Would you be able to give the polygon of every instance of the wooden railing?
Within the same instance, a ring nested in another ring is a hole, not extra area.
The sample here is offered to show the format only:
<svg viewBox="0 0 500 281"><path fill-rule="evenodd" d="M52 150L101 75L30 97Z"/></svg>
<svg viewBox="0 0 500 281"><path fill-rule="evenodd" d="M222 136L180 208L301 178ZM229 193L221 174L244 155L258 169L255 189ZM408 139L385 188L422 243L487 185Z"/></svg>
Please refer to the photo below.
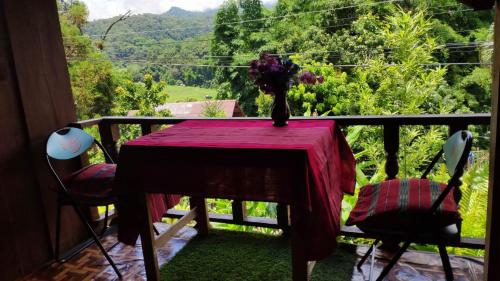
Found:
<svg viewBox="0 0 500 281"><path fill-rule="evenodd" d="M450 134L462 129L466 129L472 125L490 125L490 114L435 115L397 115L375 116L347 116L325 117L315 117L314 119L336 120L337 124L343 127L356 125L383 126L383 136L386 159L385 171L388 179L396 178L399 170L398 158L400 130L400 126L419 125L427 126L438 125L448 126ZM154 117L104 117L100 118L82 121L69 125L84 128L98 125L101 141L113 158L117 159L118 153L117 142L120 137L119 125L140 125L143 135L151 133L159 125L173 125L183 121L197 119ZM239 201L232 201L232 215L209 213L210 221L215 222L282 229L286 232L289 228L289 216L287 206L277 205L277 219L247 216L245 202ZM479 249L484 248L484 239L463 238L461 242L452 246ZM370 238L354 227L342 227L342 234L347 236L362 237ZM181 218L187 211L171 210L164 216L172 218ZM230 118L234 120L266 120L266 118ZM292 119L301 120L312 119L299 117ZM197 118L209 120L222 120L214 118Z"/></svg>

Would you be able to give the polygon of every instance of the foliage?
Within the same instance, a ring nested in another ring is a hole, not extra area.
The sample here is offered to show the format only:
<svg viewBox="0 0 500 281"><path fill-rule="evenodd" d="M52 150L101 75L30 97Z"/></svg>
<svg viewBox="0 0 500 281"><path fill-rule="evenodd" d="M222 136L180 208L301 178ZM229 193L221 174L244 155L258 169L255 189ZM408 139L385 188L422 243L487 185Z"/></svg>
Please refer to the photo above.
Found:
<svg viewBox="0 0 500 281"><path fill-rule="evenodd" d="M202 107L202 113L203 117L213 118L217 118L226 117L225 111L224 111L222 102L220 101L205 101Z"/></svg>
<svg viewBox="0 0 500 281"><path fill-rule="evenodd" d="M123 85L116 88L116 101L114 111L115 114L123 116L125 115L150 116L159 116L168 117L172 115L168 109L161 109L160 105L164 104L165 100L168 95L166 92L166 83L162 81L158 82L154 82L152 76L149 74L145 74L143 82L134 82L130 80L126 80L121 84ZM137 126L125 126L121 128L121 139L120 143L126 140L133 139L141 135L141 129Z"/></svg>
<svg viewBox="0 0 500 281"><path fill-rule="evenodd" d="M112 66L110 62L105 61L101 61L104 57L93 47L91 39L87 36L83 36L81 32L81 27L85 23L88 13L84 4L78 1L67 2L63 1L59 3L61 28L66 55L68 59L68 69L70 74L71 82L77 110L77 114L80 119L91 118L101 115L109 115L112 105L112 98L115 85L112 79ZM85 61L80 59L85 57Z"/></svg>
<svg viewBox="0 0 500 281"><path fill-rule="evenodd" d="M242 0L239 7L235 1L226 1L217 12L215 20L214 35L214 39L211 46L211 55L216 57L215 62L218 65L223 65L229 67L218 68L215 74L215 83L219 85L217 99L237 99L246 115L251 116L255 115L257 111L255 100L258 94L258 89L249 81L246 69L237 66L247 66L248 60L235 57L236 51L240 49L243 52L253 51L261 45L261 40L252 36L256 32L255 28L260 28L263 24L259 21L254 21L251 19L257 19L262 17L262 5L260 1L248 0ZM241 29L237 24L240 20L244 23ZM253 32L249 35L250 30Z"/></svg>
<svg viewBox="0 0 500 281"><path fill-rule="evenodd" d="M167 85L166 89L169 96L166 98L166 102L185 102L200 101L209 100L215 98L216 94L217 94L215 89L184 86Z"/></svg>
<svg viewBox="0 0 500 281"><path fill-rule="evenodd" d="M143 75L150 73L156 81L163 80L172 85L178 84L210 87L213 76L213 70L205 68L172 66L179 63L192 64L207 64L199 61L209 54L210 40L209 33L212 28L212 22L215 11L210 10L203 12L191 12L174 7L165 13L158 15L149 14L133 15L115 25L107 37L103 48L104 52L117 67L128 67L132 73L133 81L141 81ZM97 20L85 25L84 32L94 38L95 44L99 43L97 39L116 18Z"/></svg>
<svg viewBox="0 0 500 281"><path fill-rule="evenodd" d="M258 97L256 99L256 103L258 106L258 116L265 117L269 117L271 114L272 109L273 97L269 95L267 95L262 92L260 92Z"/></svg>
<svg viewBox="0 0 500 281"><path fill-rule="evenodd" d="M116 93L116 103L114 111L119 115L128 115L131 110L136 110L135 115L144 116L153 116L157 115L164 116L170 116L169 111L157 111L157 107L165 102L165 100L168 95L166 92L166 83L162 81L158 82L154 82L152 76L149 74L145 74L143 82L134 82L130 80L124 81L123 86L118 86L115 91Z"/></svg>
<svg viewBox="0 0 500 281"><path fill-rule="evenodd" d="M415 0L381 4L376 0L320 0L316 1L280 0L273 9L266 9L259 0L226 0L218 11L189 12L174 8L163 15L136 15L116 24L106 41L102 53L95 46L95 38L103 32L114 19L108 19L87 23L87 11L80 1L58 0L61 28L78 115L80 119L112 114L127 115L132 109L137 114L149 116L165 114L154 110L165 101L204 100L213 97L220 99L237 99L247 116L269 116L272 98L262 93L252 82L245 67L261 52L287 54L305 70L324 80L322 84L293 86L289 91L289 101L293 116L432 114L486 112L490 111L491 70L480 65L452 65L457 62L472 63L489 63L493 53L487 42L492 40L492 12L469 12L454 0ZM460 210L463 217L463 235L484 237L488 170L486 150L489 144L487 128L479 127L473 129L478 160L463 177L463 197ZM430 159L439 149L449 130L442 126L413 126L400 128L399 177L419 176ZM357 193L362 185L386 178L382 128L373 126L354 126L346 129L345 133L357 160ZM275 216L275 205L262 202L248 203L249 215ZM231 213L231 202L227 200L213 200L210 207L217 212ZM206 116L217 117L223 114L216 102L209 101L204 108ZM356 196L345 196L342 206L344 221L356 201ZM132 138L141 134L138 126L121 127L123 138ZM444 166L439 166L433 174L435 179L446 180ZM455 253L482 254L478 252L454 249ZM235 229L249 229L241 226L224 226ZM184 87L188 85L201 86L205 89ZM193 67L200 64L218 67Z"/></svg>

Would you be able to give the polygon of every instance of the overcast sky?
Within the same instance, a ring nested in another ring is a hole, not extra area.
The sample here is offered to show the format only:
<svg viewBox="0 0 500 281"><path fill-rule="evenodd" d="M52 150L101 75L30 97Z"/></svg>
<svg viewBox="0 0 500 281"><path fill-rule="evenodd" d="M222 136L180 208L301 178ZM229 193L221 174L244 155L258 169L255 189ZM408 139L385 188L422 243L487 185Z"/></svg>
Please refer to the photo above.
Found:
<svg viewBox="0 0 500 281"><path fill-rule="evenodd" d="M192 11L204 11L202 10L217 8L225 0L83 0L86 4L89 10L89 20L92 20L104 18L108 18L122 14L131 9L134 14L151 13L159 14L167 11L173 6ZM263 0L264 3L274 3L278 0Z"/></svg>

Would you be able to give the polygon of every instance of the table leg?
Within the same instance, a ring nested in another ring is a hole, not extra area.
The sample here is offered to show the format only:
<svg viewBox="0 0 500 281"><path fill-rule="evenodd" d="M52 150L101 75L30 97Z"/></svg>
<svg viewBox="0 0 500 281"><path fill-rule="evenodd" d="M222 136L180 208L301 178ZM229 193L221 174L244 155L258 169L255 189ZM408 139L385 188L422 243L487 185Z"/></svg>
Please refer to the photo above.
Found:
<svg viewBox="0 0 500 281"><path fill-rule="evenodd" d="M199 235L204 236L208 234L209 226L209 221L206 202L206 199L202 197L191 197L190 200L190 204L191 208L197 207L196 208L196 224L195 228L197 229Z"/></svg>
<svg viewBox="0 0 500 281"><path fill-rule="evenodd" d="M154 246L154 234L153 227L147 194L145 193L137 197L140 204L137 205L140 206L141 225L140 234L145 267L147 279L149 281L153 280L154 281L160 280L159 273L158 262L156 252Z"/></svg>
<svg viewBox="0 0 500 281"><path fill-rule="evenodd" d="M303 242L301 232L298 226L303 225L302 222L306 219L301 208L290 206L291 216L291 237L292 259L292 277L293 281L310 281L310 276L309 263L305 256L305 252L306 246Z"/></svg>

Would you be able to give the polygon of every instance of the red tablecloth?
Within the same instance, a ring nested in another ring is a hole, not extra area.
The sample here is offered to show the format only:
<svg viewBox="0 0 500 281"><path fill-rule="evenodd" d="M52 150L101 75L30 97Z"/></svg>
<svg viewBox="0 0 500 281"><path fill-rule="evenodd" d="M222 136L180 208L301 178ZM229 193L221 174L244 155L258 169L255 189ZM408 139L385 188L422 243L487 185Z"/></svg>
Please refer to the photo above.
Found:
<svg viewBox="0 0 500 281"><path fill-rule="evenodd" d="M121 147L116 179L118 184L120 209L119 240L127 244L135 244L140 223L130 199L140 192L181 194L185 195L257 201L269 201L290 204L303 208L306 219L300 222L301 236L307 246L306 257L310 260L317 260L325 258L334 250L340 229L341 202L344 193L353 194L355 183L355 162L351 151L342 133L331 120L291 120L288 126L279 128L273 127L271 121L213 120L193 120L180 123L171 127L128 142Z"/></svg>

